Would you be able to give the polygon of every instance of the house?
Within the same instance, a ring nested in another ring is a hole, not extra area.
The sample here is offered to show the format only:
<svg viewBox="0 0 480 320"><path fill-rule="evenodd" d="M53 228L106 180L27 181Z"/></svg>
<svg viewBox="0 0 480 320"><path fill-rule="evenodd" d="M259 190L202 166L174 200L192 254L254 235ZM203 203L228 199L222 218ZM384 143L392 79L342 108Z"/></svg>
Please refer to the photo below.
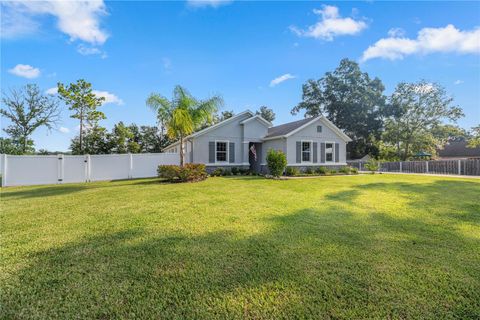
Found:
<svg viewBox="0 0 480 320"><path fill-rule="evenodd" d="M451 141L446 144L443 149L437 150L438 154L438 158L442 160L450 160L480 158L480 147L471 148L467 147L467 141L463 140L457 141Z"/></svg>
<svg viewBox="0 0 480 320"><path fill-rule="evenodd" d="M303 169L307 167L317 167L322 166L337 167L346 166L346 143L352 140L331 122L322 116L313 117L283 124L278 126L273 126L270 122L247 110L221 122L190 135L184 139L185 161L193 163L205 163L209 172L219 167L223 168L232 167L245 168L264 173L268 171L266 165L266 154L269 149L281 150L286 154L288 166ZM180 152L180 142L178 141L164 148L164 152L175 153Z"/></svg>

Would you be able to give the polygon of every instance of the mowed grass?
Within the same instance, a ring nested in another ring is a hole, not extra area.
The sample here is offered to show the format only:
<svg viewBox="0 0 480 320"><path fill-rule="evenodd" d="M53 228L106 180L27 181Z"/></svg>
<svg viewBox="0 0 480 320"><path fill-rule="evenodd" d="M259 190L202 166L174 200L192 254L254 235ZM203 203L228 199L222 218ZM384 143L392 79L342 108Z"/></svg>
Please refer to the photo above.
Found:
<svg viewBox="0 0 480 320"><path fill-rule="evenodd" d="M186 184L165 184L153 179L53 186L7 188L2 190L1 204L0 319L94 318L99 319L137 318L142 319L215 319L238 318L260 319L399 318L449 318L480 319L480 180L400 175L363 175L277 181L253 177L210 178L205 182Z"/></svg>

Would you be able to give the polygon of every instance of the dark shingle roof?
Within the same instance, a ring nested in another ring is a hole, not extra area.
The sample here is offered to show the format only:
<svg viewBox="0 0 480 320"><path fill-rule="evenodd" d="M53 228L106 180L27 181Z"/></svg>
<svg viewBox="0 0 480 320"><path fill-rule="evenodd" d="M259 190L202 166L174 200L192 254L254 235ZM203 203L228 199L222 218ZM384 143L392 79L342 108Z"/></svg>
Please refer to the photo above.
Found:
<svg viewBox="0 0 480 320"><path fill-rule="evenodd" d="M473 148L469 148L465 145L467 145L467 141L451 141L445 145L444 149L438 150L438 155L441 157L480 157L480 147Z"/></svg>
<svg viewBox="0 0 480 320"><path fill-rule="evenodd" d="M277 126L271 127L268 129L268 133L266 137L265 138L273 137L277 136L281 136L285 135L298 128L309 122L314 118L313 117L291 122L287 123Z"/></svg>

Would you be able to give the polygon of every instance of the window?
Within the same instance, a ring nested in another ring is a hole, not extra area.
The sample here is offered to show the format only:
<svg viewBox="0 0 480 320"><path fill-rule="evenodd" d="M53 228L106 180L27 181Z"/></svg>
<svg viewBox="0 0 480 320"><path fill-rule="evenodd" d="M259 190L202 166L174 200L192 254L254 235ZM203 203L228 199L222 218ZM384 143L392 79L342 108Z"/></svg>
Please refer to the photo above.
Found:
<svg viewBox="0 0 480 320"><path fill-rule="evenodd" d="M333 148L333 143L326 143L325 146L326 161L329 162L333 162Z"/></svg>
<svg viewBox="0 0 480 320"><path fill-rule="evenodd" d="M311 160L311 148L312 142L302 141L301 145L302 147L301 152L302 150L302 162L310 162Z"/></svg>
<svg viewBox="0 0 480 320"><path fill-rule="evenodd" d="M228 146L228 142L227 142L220 141L216 142L216 161L219 162L226 162L227 160Z"/></svg>
<svg viewBox="0 0 480 320"><path fill-rule="evenodd" d="M318 126L317 127L317 133L321 133L322 131L322 126L320 125Z"/></svg>

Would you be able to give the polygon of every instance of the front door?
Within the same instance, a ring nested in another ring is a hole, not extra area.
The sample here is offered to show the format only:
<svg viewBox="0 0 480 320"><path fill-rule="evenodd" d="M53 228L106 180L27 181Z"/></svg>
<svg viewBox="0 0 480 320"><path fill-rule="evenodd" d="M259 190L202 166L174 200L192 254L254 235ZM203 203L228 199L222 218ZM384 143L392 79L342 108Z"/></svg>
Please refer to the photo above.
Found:
<svg viewBox="0 0 480 320"><path fill-rule="evenodd" d="M256 143L250 142L249 145L249 158L250 170L256 172L261 172L261 162L262 148L262 144L260 143Z"/></svg>

